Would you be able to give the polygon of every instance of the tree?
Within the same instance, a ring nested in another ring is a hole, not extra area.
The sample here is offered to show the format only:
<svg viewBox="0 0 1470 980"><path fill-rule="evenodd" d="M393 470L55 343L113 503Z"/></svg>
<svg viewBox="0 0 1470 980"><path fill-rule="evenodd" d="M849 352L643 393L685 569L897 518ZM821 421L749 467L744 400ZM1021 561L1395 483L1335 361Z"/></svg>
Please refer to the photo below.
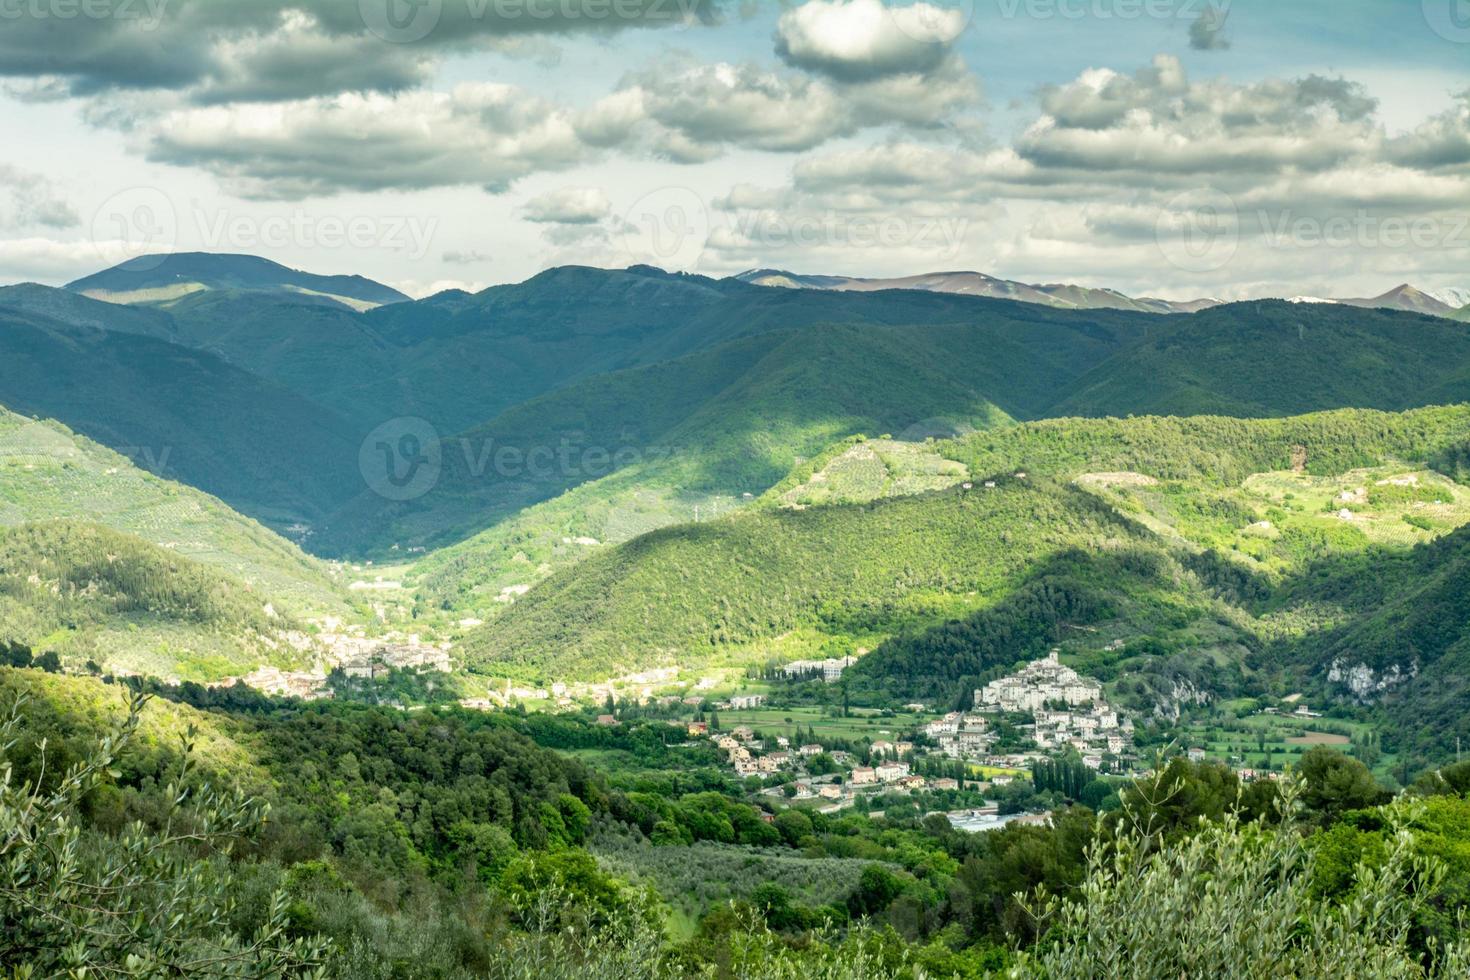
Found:
<svg viewBox="0 0 1470 980"><path fill-rule="evenodd" d="M227 925L232 907L231 879L199 854L223 854L262 824L265 806L241 795L189 788L193 730L183 736L179 769L163 794L169 804L156 831L137 822L115 837L83 828L77 821L85 797L106 783L123 748L135 737L147 697L134 693L124 722L49 786L45 777L45 739L41 743L41 776L17 784L10 755L18 741L24 698L18 698L0 729L0 923L0 964L22 976L317 977L327 950L323 942L286 939L286 896L280 891L272 897L264 924L248 939L235 935Z"/></svg>
<svg viewBox="0 0 1470 980"><path fill-rule="evenodd" d="M1442 869L1415 861L1410 808L1392 808L1385 813L1393 832L1379 867L1360 866L1354 889L1336 904L1313 899L1313 853L1291 816L1302 788L1296 784L1284 790L1279 828L1262 821L1242 823L1234 813L1159 851L1148 834L1130 832L1092 846L1085 881L1071 900L1041 899L1027 908L1048 935L1048 942L1022 955L1012 976L1069 980L1102 976L1139 978L1216 977L1220 978L1313 977L1459 977L1470 971L1470 950L1462 940L1441 948L1431 969L1408 944L1413 923L1442 876Z"/></svg>
<svg viewBox="0 0 1470 980"><path fill-rule="evenodd" d="M1384 802L1390 795L1379 786L1363 763L1324 746L1315 746L1301 758L1300 772L1305 784L1302 799L1307 808L1325 819L1337 816L1349 810L1362 809Z"/></svg>

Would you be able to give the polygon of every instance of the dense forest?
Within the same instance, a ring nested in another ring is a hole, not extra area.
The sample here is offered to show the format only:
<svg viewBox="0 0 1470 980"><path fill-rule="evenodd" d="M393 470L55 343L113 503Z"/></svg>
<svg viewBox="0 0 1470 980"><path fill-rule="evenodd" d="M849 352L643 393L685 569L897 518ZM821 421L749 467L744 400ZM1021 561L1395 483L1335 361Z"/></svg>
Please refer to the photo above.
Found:
<svg viewBox="0 0 1470 980"><path fill-rule="evenodd" d="M0 807L8 842L0 854L0 962L44 975L444 977L953 977L1094 975L1099 948L1126 974L1236 976L1239 949L1251 948L1253 964L1313 977L1385 969L1402 976L1457 976L1466 962L1455 918L1467 905L1470 763L1428 773L1398 800L1379 787L1361 763L1323 747L1308 753L1292 780L1242 784L1224 767L1175 760L1145 781L1099 786L1090 771L1059 763L1036 774L1036 789L1066 801L1049 820L972 835L898 804L880 818L786 809L773 817L752 806L713 768L659 768L679 732L659 722L606 729L568 717L285 703L194 688L128 686L4 667L0 695L9 706ZM559 753L593 745L631 752L654 766L655 776L598 772ZM691 927L675 938L664 923L698 880L740 882L729 898L694 909ZM1200 908L1209 908L1215 942L1200 942ZM746 868L767 869L752 887Z"/></svg>

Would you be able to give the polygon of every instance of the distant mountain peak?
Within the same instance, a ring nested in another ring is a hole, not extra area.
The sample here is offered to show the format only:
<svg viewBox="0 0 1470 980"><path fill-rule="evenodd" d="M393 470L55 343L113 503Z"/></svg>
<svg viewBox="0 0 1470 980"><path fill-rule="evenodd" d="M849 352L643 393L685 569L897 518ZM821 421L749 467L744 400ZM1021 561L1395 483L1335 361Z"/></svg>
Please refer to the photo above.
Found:
<svg viewBox="0 0 1470 980"><path fill-rule="evenodd" d="M1401 284L1376 297L1360 299L1345 299L1337 301L1347 305L1371 308L1393 309L1445 317L1452 315L1459 308L1407 283Z"/></svg>
<svg viewBox="0 0 1470 980"><path fill-rule="evenodd" d="M244 254L180 252L141 256L68 284L65 289L109 302L130 305L166 305L195 293L218 290L273 293L309 297L360 310L409 300L404 293L359 275L319 275L291 268L259 256Z"/></svg>
<svg viewBox="0 0 1470 980"><path fill-rule="evenodd" d="M826 275L807 275L761 267L738 274L733 279L760 286L846 291L868 291L903 289L1007 299L1065 309L1120 309L1160 313L1193 312L1219 304L1216 300L1202 299L1180 302L1151 298L1134 298L1112 288L1089 287L1065 283L1031 284L1007 280L976 271L954 270L883 279Z"/></svg>

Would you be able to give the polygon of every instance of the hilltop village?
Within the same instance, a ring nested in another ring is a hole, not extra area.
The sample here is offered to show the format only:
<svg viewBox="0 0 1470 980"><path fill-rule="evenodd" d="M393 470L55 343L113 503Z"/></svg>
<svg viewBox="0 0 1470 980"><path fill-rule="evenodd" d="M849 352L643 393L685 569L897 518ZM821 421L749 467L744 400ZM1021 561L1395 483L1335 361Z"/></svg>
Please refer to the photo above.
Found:
<svg viewBox="0 0 1470 980"><path fill-rule="evenodd" d="M1107 703L1100 684L1061 664L1056 651L974 691L971 709L946 713L893 740L882 738L866 743L857 751L814 740L795 745L786 735L768 736L745 724L724 730L705 720L686 723L690 737L711 741L738 777L784 777L763 792L796 800L820 800L824 811L835 812L863 798L884 794L969 789L984 792L1005 786L1031 766L1073 751L1090 770L1119 774L1133 767L1133 722ZM711 711L758 709L764 699L758 694L710 703ZM795 669L804 675L837 679L841 674L820 662L804 662Z"/></svg>

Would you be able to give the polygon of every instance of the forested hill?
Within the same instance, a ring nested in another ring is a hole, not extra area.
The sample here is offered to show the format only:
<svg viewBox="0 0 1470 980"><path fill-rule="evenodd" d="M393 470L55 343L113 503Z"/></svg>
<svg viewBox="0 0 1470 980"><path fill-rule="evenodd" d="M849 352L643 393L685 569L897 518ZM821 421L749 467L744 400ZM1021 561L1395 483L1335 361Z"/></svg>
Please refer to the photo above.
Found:
<svg viewBox="0 0 1470 980"><path fill-rule="evenodd" d="M1323 665L1348 636L1372 627L1353 619L1372 604L1337 606L1341 613L1324 619L1320 608L1362 562L1434 561L1436 539L1470 520L1470 495L1441 473L1463 474L1470 409L1462 406L1394 414L1354 409L1286 419L1246 420L1223 418L1046 421L984 432L936 447L969 469L969 486L852 504L794 507L778 501L735 517L648 534L555 575L468 638L463 649L474 670L544 680L613 675L663 663L696 664L727 658L752 660L877 644L852 672L853 691L869 690L877 700L956 697L968 678L1071 640L1084 652L1112 640L1154 636L1168 656L1134 666L1141 680L1133 695L1146 708L1178 681L1223 691L1238 690L1253 670L1284 669L1328 692ZM1452 616L1440 650L1457 649ZM1426 649L1418 658L1420 670L1439 657ZM1393 600L1412 608L1411 590ZM1328 693L1350 697L1341 684ZM1336 562L1342 575L1323 575Z"/></svg>
<svg viewBox="0 0 1470 980"><path fill-rule="evenodd" d="M324 563L305 554L299 547L199 490L160 478L134 465L131 461L52 420L29 419L0 408L0 526L66 520L99 524L213 568L271 597L282 614L342 613L345 609L340 590Z"/></svg>
<svg viewBox="0 0 1470 980"><path fill-rule="evenodd" d="M1145 341L1085 374L1047 409L1046 415L1287 415L1339 407L1362 407L1392 410L1470 400L1470 331L1450 320L1426 315L1274 300L1232 304L1155 322Z"/></svg>
<svg viewBox="0 0 1470 980"><path fill-rule="evenodd" d="M165 476L184 481L228 500L237 508L265 521L315 520L335 507L353 487L357 443L352 429L342 418L307 398L204 352L149 336L71 324L34 313L0 307L0 403L17 412L58 420Z"/></svg>

